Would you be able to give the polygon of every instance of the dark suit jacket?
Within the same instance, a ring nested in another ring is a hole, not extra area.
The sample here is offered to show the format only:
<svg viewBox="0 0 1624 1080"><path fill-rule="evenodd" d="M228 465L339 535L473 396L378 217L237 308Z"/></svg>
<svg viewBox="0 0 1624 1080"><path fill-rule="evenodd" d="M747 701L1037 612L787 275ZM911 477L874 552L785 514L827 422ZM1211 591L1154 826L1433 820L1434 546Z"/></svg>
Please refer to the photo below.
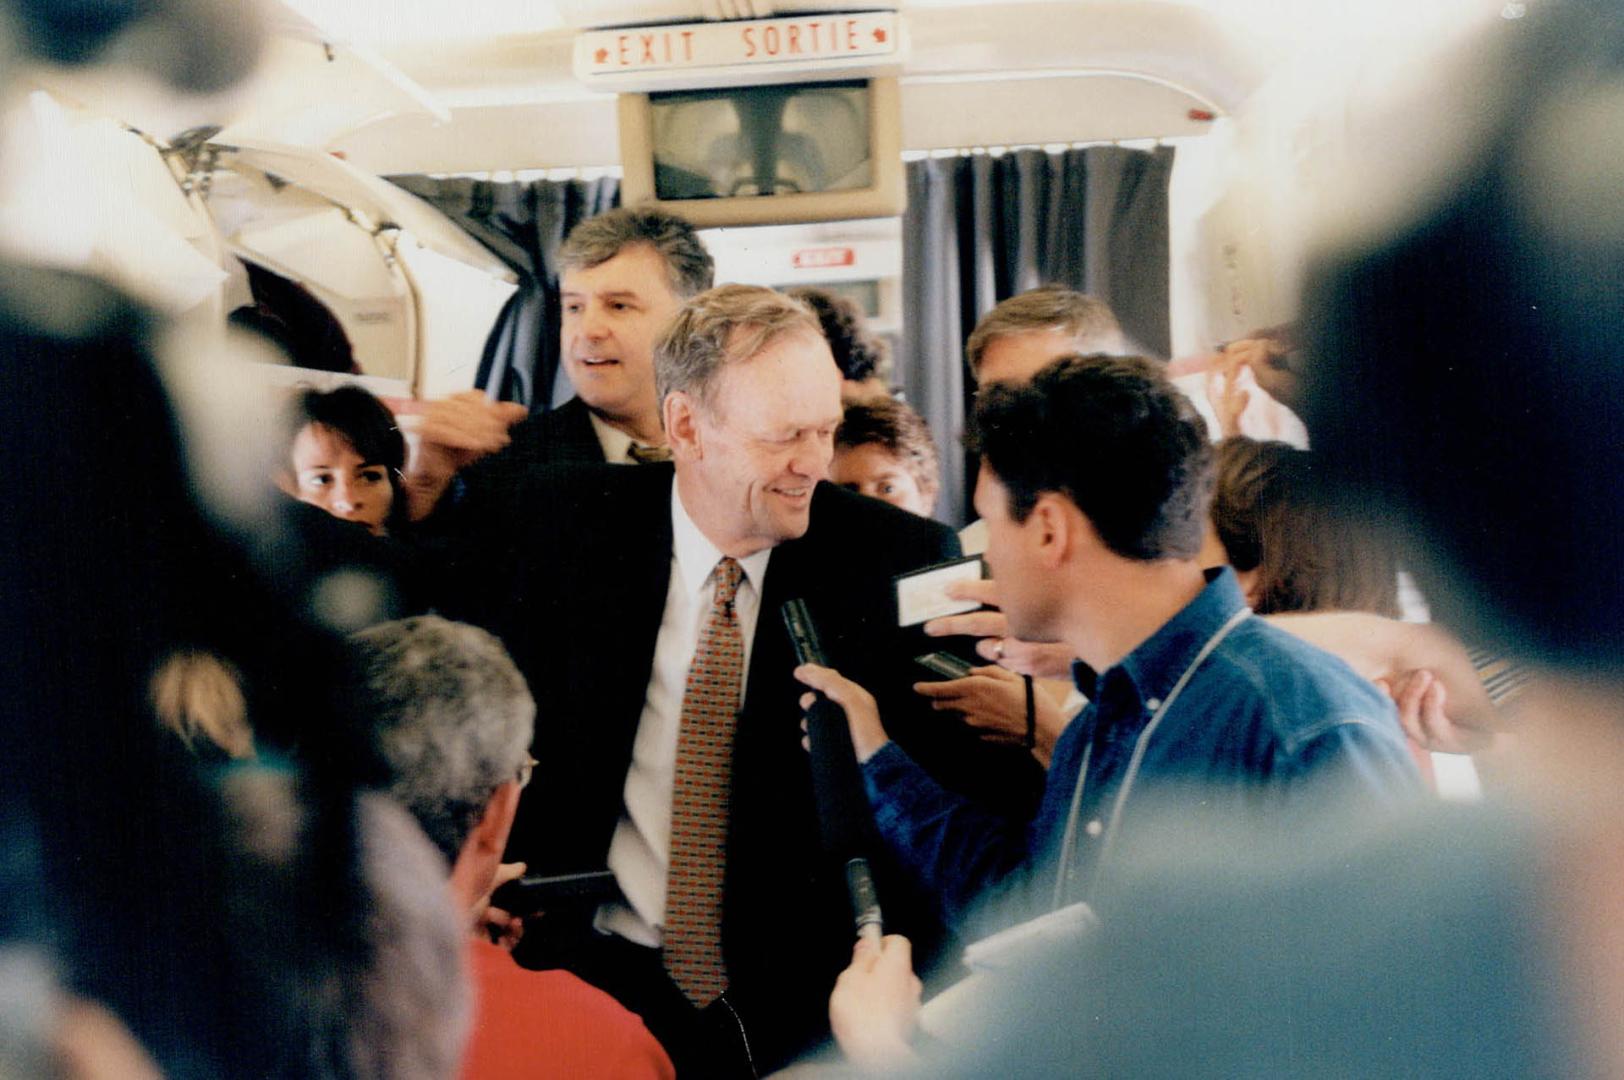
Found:
<svg viewBox="0 0 1624 1080"><path fill-rule="evenodd" d="M603 450L590 420L590 410L578 396L562 405L542 413L531 415L510 429L511 444L502 451L480 464L515 469L563 463L602 463Z"/></svg>
<svg viewBox="0 0 1624 1080"><path fill-rule="evenodd" d="M832 663L876 693L890 733L944 781L970 793L1042 786L1027 756L1002 754L922 705L908 687L920 674L910 658L928 648L924 640L896 628L891 576L957 555L957 537L943 526L823 483L815 492L808 534L775 547L768 565L735 747L723 929L732 1003L744 1019L757 1054L780 1061L827 1031L826 995L850 956L852 926L841 873L820 852L807 755L801 746L800 685L790 676L796 661L779 613L786 599L806 598ZM502 637L532 686L538 705L535 777L522 800L509 851L538 874L602 868L622 805L623 786L644 702L667 592L672 554L670 466L604 466L531 475L523 488L502 501L505 577L481 599L464 590L481 608L472 614ZM889 924L928 942L934 937L924 903L879 857L878 868ZM472 578L490 580L488 555L475 557Z"/></svg>

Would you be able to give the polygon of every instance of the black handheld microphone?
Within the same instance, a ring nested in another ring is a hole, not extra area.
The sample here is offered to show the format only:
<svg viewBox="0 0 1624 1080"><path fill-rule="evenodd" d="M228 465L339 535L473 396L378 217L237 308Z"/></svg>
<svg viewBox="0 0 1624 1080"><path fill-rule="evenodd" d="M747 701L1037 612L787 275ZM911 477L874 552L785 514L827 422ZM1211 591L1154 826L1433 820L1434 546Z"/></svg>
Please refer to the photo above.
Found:
<svg viewBox="0 0 1624 1080"><path fill-rule="evenodd" d="M868 808L844 710L820 693L806 713L813 785L823 846L830 855L845 860L846 879L858 936L878 942L884 931L878 896L864 850ZM799 663L829 666L804 600L794 599L782 605L782 615Z"/></svg>

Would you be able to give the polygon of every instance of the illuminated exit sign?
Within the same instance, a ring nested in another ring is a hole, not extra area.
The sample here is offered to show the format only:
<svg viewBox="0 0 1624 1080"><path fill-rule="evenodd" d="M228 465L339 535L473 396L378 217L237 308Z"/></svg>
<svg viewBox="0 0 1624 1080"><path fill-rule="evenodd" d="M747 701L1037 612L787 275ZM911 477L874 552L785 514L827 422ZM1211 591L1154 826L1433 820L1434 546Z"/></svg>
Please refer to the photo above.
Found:
<svg viewBox="0 0 1624 1080"><path fill-rule="evenodd" d="M851 266L856 263L856 251L850 247L831 247L829 248L804 249L793 251L791 262L795 269L816 269Z"/></svg>
<svg viewBox="0 0 1624 1080"><path fill-rule="evenodd" d="M881 74L902 64L901 21L895 11L857 14L823 14L755 20L712 22L583 32L575 41L574 64L576 75L589 84L625 89L661 89L726 83L744 77L754 82L784 76L788 81L841 74Z"/></svg>

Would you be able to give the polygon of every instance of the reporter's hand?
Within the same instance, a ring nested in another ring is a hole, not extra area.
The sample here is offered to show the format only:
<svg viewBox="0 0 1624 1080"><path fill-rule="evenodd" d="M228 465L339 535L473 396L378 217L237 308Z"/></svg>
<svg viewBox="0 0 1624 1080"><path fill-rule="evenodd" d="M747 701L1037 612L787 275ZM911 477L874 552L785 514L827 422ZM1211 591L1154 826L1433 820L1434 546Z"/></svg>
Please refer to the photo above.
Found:
<svg viewBox="0 0 1624 1080"><path fill-rule="evenodd" d="M1007 618L1000 610L988 609L928 620L922 629L931 637L970 636L981 638L975 646L979 656L1015 673L1036 677L1069 680L1073 656L1070 649L1062 644L1028 642L1010 636ZM950 597L998 606L997 583L991 580L953 582L945 590Z"/></svg>
<svg viewBox="0 0 1624 1080"><path fill-rule="evenodd" d="M970 674L960 679L917 682L913 687L916 693L929 699L934 710L956 712L988 742L1024 745L1028 732L1026 712L1026 688L1022 677L995 665L973 668ZM1047 767L1053 745L1065 725L1060 706L1041 684L1033 688L1033 754Z"/></svg>
<svg viewBox="0 0 1624 1080"><path fill-rule="evenodd" d="M867 690L842 676L835 670L817 665L803 663L794 670L793 675L799 681L822 693L845 711L857 760L861 763L870 757L889 741L881 722L875 699ZM810 709L816 698L812 693L801 696L800 703L803 710Z"/></svg>
<svg viewBox="0 0 1624 1080"><path fill-rule="evenodd" d="M916 682L913 687L915 692L930 700L932 710L957 712L988 741L1002 743L1019 743L1024 741L1026 730L1024 681L1022 677L995 665L973 668L969 674L957 679Z"/></svg>
<svg viewBox="0 0 1624 1080"><path fill-rule="evenodd" d="M917 1022L923 988L911 965L911 944L905 936L886 935L878 945L866 939L858 939L851 964L839 975L829 1003L831 1026L839 1046L853 1064L868 1070L883 1072L903 1067L915 1058L909 1042Z"/></svg>

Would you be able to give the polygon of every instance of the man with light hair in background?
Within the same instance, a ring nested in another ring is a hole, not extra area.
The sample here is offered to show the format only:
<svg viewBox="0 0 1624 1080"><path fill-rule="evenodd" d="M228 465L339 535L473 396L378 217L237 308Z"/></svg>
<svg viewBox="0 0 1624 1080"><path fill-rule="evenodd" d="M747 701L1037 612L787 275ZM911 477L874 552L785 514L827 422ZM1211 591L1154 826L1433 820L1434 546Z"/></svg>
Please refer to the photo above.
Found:
<svg viewBox="0 0 1624 1080"><path fill-rule="evenodd" d="M1003 300L979 320L966 341L966 358L978 387L997 382L1025 382L1057 358L1068 355L1123 354L1127 345L1116 316L1103 301L1063 286L1051 284L1027 291ZM966 554L980 554L987 548L986 526L978 519L960 531L960 542Z"/></svg>
<svg viewBox="0 0 1624 1080"><path fill-rule="evenodd" d="M1025 382L1057 357L1073 354L1120 354L1126 350L1125 338L1114 314L1106 303L1070 288L1049 284L1018 294L999 303L978 321L966 342L967 361L978 385L994 382Z"/></svg>
<svg viewBox="0 0 1624 1080"><path fill-rule="evenodd" d="M409 812L449 863L452 900L467 919L471 965L477 996L474 1025L462 1076L484 1080L523 1076L671 1077L670 1061L638 1019L604 994L565 972L528 972L516 965L507 949L482 937L485 928L511 933L513 922L487 908L493 887L522 873L522 864L500 865L522 787L529 781L535 705L523 679L499 642L486 631L431 615L381 624L354 635L352 643L373 744L387 772L386 791Z"/></svg>
<svg viewBox="0 0 1624 1080"><path fill-rule="evenodd" d="M562 406L529 417L521 404L491 402L482 391L469 391L419 405L404 404L416 445L407 469L413 518L431 513L457 475L473 494L503 498L523 473L535 467L559 462L633 464L668 459L655 389L652 353L656 341L684 301L711 287L715 264L691 224L667 212L644 208L620 208L583 220L570 231L560 251L560 356L576 395Z"/></svg>
<svg viewBox="0 0 1624 1080"><path fill-rule="evenodd" d="M1073 690L1068 675L1073 656L1063 645L1020 641L1006 634L1000 614L992 610L931 620L924 629L930 636L978 636L977 652L985 659L1026 678L1039 680L1032 696L997 672L984 669L962 678L920 685L921 691L941 703L937 707L962 709L973 724L996 732L1024 713L1028 731L1051 731L1082 709L1082 699ZM1116 316L1103 301L1061 285L1049 284L1006 298L980 319L966 341L966 358L977 385L1027 382L1056 359L1066 355L1123 354L1127 344ZM960 545L966 555L984 554L989 543L986 522L976 519L959 531ZM986 605L997 604L994 582L956 582L949 594Z"/></svg>

